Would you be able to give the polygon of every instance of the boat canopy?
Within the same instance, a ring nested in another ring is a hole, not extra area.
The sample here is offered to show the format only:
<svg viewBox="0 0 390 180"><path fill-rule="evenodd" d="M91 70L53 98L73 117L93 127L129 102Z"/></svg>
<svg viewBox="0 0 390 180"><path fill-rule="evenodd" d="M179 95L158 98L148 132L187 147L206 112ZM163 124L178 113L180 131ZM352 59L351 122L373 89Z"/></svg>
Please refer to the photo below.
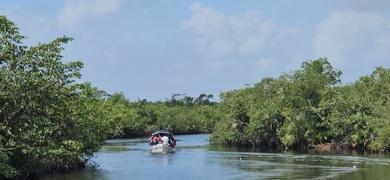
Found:
<svg viewBox="0 0 390 180"><path fill-rule="evenodd" d="M151 134L154 136L159 134L162 135L172 136L172 133L170 131L166 130L159 130Z"/></svg>

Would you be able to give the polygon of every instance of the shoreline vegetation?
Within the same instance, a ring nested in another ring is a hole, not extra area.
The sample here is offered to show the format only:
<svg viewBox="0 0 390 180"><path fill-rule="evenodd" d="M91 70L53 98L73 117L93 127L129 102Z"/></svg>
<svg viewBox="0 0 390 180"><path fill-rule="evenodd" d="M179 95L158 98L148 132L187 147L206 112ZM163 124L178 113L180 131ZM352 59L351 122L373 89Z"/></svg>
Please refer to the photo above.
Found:
<svg viewBox="0 0 390 180"><path fill-rule="evenodd" d="M211 133L210 144L221 144L234 147L256 147L290 149L362 149L375 153L387 153L390 148L390 69L378 67L369 75L361 77L355 82L344 85L340 79L342 72L334 69L326 58L311 60L302 63L301 69L283 74L276 78L264 78L254 85L220 93L220 102L214 102L212 94L201 94L197 97L190 97L183 94L173 94L171 98L165 101L151 102L145 99L132 102L125 98L123 93L108 94L87 82L77 84L75 80L81 78L82 62L78 61L66 63L62 62L63 45L73 40L65 35L50 42L28 47L22 44L27 37L20 35L17 25L4 16L0 16L0 164L0 179L11 179L31 177L41 174L66 172L85 166L90 158L101 148L107 138L128 138L146 136L159 129L169 129L176 135L181 134L190 134Z"/></svg>

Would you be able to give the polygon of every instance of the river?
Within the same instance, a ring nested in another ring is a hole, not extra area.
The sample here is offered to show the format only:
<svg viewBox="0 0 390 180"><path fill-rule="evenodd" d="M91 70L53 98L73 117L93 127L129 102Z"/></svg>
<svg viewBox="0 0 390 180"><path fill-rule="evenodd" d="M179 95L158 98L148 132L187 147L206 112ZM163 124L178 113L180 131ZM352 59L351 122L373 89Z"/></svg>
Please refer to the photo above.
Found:
<svg viewBox="0 0 390 180"><path fill-rule="evenodd" d="M390 156L386 155L365 154L348 151L349 152L325 152L313 151L302 153L296 152L289 150L278 152L273 152L261 150L245 150L234 148L226 148L221 146L211 145L207 142L208 135L203 134L201 135L186 135L174 136L177 141L177 146L173 154L150 154L147 138L124 139L108 140L99 152L96 153L91 164L87 168L67 174L53 175L42 176L41 180L94 180L149 179L190 180L194 179L198 180L211 179L209 180L228 179L324 179L345 180L373 179L377 180L390 178ZM95 163L99 165L98 167L90 166Z"/></svg>

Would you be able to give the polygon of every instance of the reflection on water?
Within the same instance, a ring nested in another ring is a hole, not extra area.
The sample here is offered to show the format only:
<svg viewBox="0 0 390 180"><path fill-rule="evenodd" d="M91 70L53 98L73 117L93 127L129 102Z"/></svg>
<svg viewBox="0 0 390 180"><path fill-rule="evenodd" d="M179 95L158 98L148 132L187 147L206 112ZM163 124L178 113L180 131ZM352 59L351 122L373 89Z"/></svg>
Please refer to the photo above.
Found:
<svg viewBox="0 0 390 180"><path fill-rule="evenodd" d="M153 154L153 155L157 156L161 156L159 157L153 158L151 162L152 163L156 165L158 167L160 165L168 165L173 163L174 159L174 158L173 154Z"/></svg>
<svg viewBox="0 0 390 180"><path fill-rule="evenodd" d="M292 155L286 154L264 153L231 153L227 152L223 154L216 154L214 158L224 166L231 167L245 173L242 178L250 176L252 177L275 178L307 179L320 178L326 178L333 177L339 174L355 171L352 166L338 166L325 157L305 155Z"/></svg>
<svg viewBox="0 0 390 180"><path fill-rule="evenodd" d="M390 161L389 156L364 154L362 152L350 151L310 151L306 152L279 150L270 150L251 148L238 148L210 145L206 140L209 135L187 135L183 136L174 136L177 140L178 144L173 154L149 154L148 137L132 139L108 140L105 146L98 152L93 160L101 166L93 168L91 167L65 175L53 175L41 177L45 180L58 179L78 179L82 180L97 179L168 179L172 180L179 179L294 179L389 179L390 175L389 169Z"/></svg>

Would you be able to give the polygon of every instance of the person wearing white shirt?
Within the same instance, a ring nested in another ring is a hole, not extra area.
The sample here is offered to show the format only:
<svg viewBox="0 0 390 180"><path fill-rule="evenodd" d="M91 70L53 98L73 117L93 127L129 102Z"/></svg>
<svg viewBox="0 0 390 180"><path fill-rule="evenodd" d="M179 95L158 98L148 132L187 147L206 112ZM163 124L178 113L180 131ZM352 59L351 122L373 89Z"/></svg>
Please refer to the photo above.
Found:
<svg viewBox="0 0 390 180"><path fill-rule="evenodd" d="M163 136L162 138L163 144L168 144L169 140L170 139L166 136Z"/></svg>

